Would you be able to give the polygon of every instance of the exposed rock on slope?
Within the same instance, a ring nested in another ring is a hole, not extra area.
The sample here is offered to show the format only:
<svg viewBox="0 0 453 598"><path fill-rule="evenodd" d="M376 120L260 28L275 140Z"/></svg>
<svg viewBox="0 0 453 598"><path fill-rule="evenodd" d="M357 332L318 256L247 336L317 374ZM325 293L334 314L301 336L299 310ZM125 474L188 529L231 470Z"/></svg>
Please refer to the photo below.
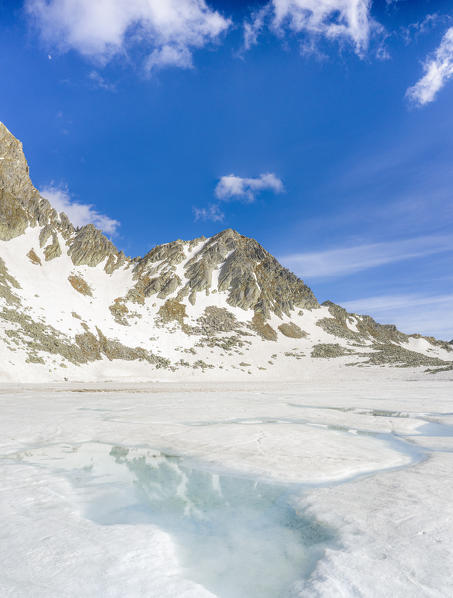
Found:
<svg viewBox="0 0 453 598"><path fill-rule="evenodd" d="M179 240L155 247L143 258L129 259L94 226L74 227L64 213L57 213L32 185L21 144L0 124L0 380L101 379L130 376L148 379L158 370L183 376L211 372L217 376L249 375L295 377L306 371L309 364L338 362L346 365L371 366L388 364L400 367L421 365L435 371L450 368L453 362L453 348L451 343L401 333L393 326L377 324L372 318L349 313L331 302L320 305L307 285L284 267L257 242L228 229L208 239L202 237L189 241Z"/></svg>
<svg viewBox="0 0 453 598"><path fill-rule="evenodd" d="M134 272L137 279L136 290L139 296L149 297L154 294L159 298L165 298L177 291L177 298L180 300L188 296L191 304L195 304L198 293L215 291L228 293L227 304L246 310L252 309L268 318L272 312L280 317L287 315L296 307L309 309L318 307L318 303L311 290L293 274L284 268L254 240L243 236L231 229L227 229L207 240L202 238L189 242L178 241L154 248L136 266ZM186 261L185 247L193 253L193 257ZM176 267L182 264L183 268L179 269L185 280L184 285Z"/></svg>

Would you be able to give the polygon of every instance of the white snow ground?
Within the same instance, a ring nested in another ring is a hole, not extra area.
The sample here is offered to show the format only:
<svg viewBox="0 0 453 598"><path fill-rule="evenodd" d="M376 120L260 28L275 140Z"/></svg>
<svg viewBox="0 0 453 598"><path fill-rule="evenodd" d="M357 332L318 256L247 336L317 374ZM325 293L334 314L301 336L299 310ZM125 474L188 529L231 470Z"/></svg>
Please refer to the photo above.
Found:
<svg viewBox="0 0 453 598"><path fill-rule="evenodd" d="M187 598L368 597L449 597L453 595L453 412L452 373L434 377L412 370L349 371L347 377L301 383L174 383L114 385L65 384L0 387L1 490L0 495L0 596L20 598L131 597Z"/></svg>

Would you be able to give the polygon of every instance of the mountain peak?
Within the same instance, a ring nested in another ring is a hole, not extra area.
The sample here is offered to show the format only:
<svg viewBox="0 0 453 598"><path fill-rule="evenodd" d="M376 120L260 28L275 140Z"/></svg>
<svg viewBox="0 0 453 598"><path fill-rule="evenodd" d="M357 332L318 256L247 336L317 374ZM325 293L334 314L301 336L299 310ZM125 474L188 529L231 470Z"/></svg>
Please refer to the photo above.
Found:
<svg viewBox="0 0 453 598"><path fill-rule="evenodd" d="M285 268L255 240L228 228L209 238L201 237L187 241L179 240L155 246L142 258L128 259L93 223L76 229L63 213L58 214L31 184L21 143L1 124L0 129L0 354L0 379L16 379L17 374L46 379L63 379L68 372L70 376L118 377L129 371L150 378L158 368L189 375L211 369L229 376L239 374L293 376L303 360L347 359L349 365L420 365L451 369L453 348L450 344L400 333L395 327L378 325L370 317L351 314L330 302L320 306L311 289L294 274ZM120 374L116 365L109 366L111 361L120 361Z"/></svg>
<svg viewBox="0 0 453 598"><path fill-rule="evenodd" d="M189 241L178 241L156 246L135 266L136 290L146 297L156 293L162 298L174 295L179 302L187 296L192 306L196 303L198 295L221 292L228 293L227 301L230 306L261 313L267 319L273 314L280 316L290 313L295 307L312 309L319 305L311 290L297 277L286 269L254 239L246 237L231 229L226 229L208 239L203 237Z"/></svg>

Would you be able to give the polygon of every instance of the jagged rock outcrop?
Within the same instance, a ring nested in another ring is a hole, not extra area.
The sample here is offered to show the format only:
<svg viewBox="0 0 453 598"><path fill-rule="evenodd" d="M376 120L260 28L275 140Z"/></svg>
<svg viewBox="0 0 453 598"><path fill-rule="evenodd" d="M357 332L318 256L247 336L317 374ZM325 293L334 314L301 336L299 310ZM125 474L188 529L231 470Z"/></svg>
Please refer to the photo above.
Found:
<svg viewBox="0 0 453 598"><path fill-rule="evenodd" d="M309 309L317 307L318 303L311 290L291 272L281 266L276 259L254 240L243 236L230 228L216 235L192 259L186 266L186 275L189 280L188 285L191 293L210 289L212 282L212 273L220 266L218 281L218 291L228 291L228 303L233 306L260 312L267 318L272 312L277 315L288 314L296 307Z"/></svg>
<svg viewBox="0 0 453 598"><path fill-rule="evenodd" d="M135 266L134 272L137 282L128 299L139 301L156 293L159 298L165 298L179 290L176 297L180 300L188 296L190 303L195 304L198 293L228 292L228 305L261 313L267 319L272 313L279 316L288 315L294 308L313 309L319 305L310 288L303 283L300 279L285 268L255 240L245 237L230 228L207 240L203 237L189 242L178 241L155 247ZM193 255L183 266L184 283L176 272L176 267L185 261L185 248ZM217 281L213 280L214 273L217 277Z"/></svg>
<svg viewBox="0 0 453 598"><path fill-rule="evenodd" d="M85 265L93 267L96 266L108 258L105 268L108 273L111 273L125 262L125 257L123 253L117 250L113 243L103 235L103 233L92 224L89 224L80 228L70 239L68 245L69 247L68 254L71 258L74 265Z"/></svg>
<svg viewBox="0 0 453 598"><path fill-rule="evenodd" d="M406 342L410 336L401 332L393 325L386 325L378 324L374 319L369 316L362 316L358 319L341 307L330 301L326 301L322 305L328 307L331 317L320 320L317 324L330 333L336 336L348 338L359 341L365 337L369 337L378 342ZM347 322L355 326L356 331L352 331Z"/></svg>
<svg viewBox="0 0 453 598"><path fill-rule="evenodd" d="M7 191L2 189L0 192L0 239L6 241L11 239L24 233L29 223L29 220L26 212L22 206L18 203L16 198Z"/></svg>

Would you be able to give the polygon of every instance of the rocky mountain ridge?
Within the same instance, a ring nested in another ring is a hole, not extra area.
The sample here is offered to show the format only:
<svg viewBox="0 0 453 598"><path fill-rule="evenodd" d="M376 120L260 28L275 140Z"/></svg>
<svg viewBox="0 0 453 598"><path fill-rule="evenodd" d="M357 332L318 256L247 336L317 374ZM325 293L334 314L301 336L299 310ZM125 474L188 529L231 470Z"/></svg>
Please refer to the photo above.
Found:
<svg viewBox="0 0 453 598"><path fill-rule="evenodd" d="M167 375L190 376L209 373L226 377L248 375L297 377L307 370L307 366L317 360L361 367L378 365L423 366L433 371L452 368L453 347L447 342L402 333L393 326L377 324L371 317L352 314L329 301L320 306L310 287L284 267L256 241L229 229L207 239L202 237L189 241L179 240L155 247L142 258L128 258L92 224L76 229L64 213L58 213L32 184L21 143L0 123L0 357L0 380L99 379L118 377L152 378L159 371Z"/></svg>

